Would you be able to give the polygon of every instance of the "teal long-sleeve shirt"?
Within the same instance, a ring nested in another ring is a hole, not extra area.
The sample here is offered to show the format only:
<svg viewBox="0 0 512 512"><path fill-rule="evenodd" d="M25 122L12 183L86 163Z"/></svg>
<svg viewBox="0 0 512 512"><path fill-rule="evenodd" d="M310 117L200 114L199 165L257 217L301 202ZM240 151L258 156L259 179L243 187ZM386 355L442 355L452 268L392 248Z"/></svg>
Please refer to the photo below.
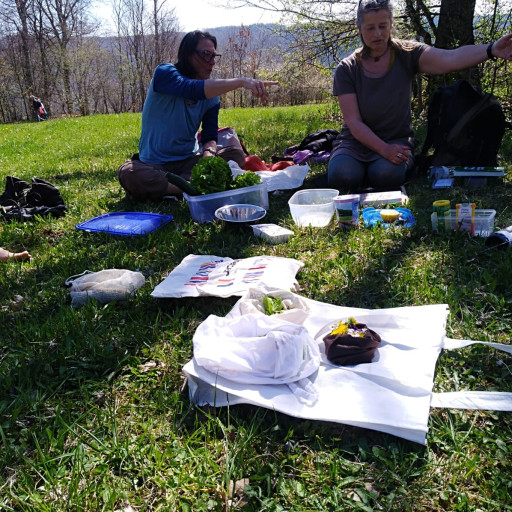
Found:
<svg viewBox="0 0 512 512"><path fill-rule="evenodd" d="M218 116L220 105L219 97L207 99L204 93L204 80L197 80L188 78L182 75L172 63L159 65L156 69L150 84L143 108L141 134L139 142L139 156L141 161L151 164L164 164L168 162L183 160L192 156L199 150L197 135L198 129L202 128L202 142L217 140Z"/></svg>

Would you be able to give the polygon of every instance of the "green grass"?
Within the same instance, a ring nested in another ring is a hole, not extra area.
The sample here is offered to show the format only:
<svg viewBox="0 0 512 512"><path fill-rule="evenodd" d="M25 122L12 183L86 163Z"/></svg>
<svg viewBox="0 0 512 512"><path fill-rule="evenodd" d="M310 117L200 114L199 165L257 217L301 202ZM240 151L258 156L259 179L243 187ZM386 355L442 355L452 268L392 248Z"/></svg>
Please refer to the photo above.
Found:
<svg viewBox="0 0 512 512"><path fill-rule="evenodd" d="M280 511L356 510L419 511L512 511L509 496L512 491L512 430L509 412L432 410L426 447L377 432L334 424L301 420L247 405L221 409L195 408L190 404L180 367L192 357L192 332L210 314L225 315L237 299L172 299L160 302L150 297L151 290L188 254L213 254L238 258L266 254L297 258L306 264L298 275L304 297L341 305L374 308L445 303L449 304L448 336L509 343L512 331L512 251L487 250L482 239L461 234L434 235L429 221L433 200L475 201L480 208L497 210L496 228L512 224L511 138L508 132L500 155L509 177L474 192L459 186L447 191L433 191L424 176L407 188L417 225L410 230L357 229L344 233L333 223L326 229L298 229L293 223L286 204L293 191L271 194L267 219L295 231L287 244L271 246L253 237L248 229L230 230L217 223L198 225L191 220L186 202L134 203L126 199L117 181L116 168L137 149L141 115L123 114L0 126L0 193L7 174L28 180L39 176L59 186L69 210L65 217L24 223L0 222L0 246L13 250L28 249L34 257L30 263L10 262L0 265L0 511L111 511L130 505L137 511L211 510ZM340 126L337 111L332 105L222 111L221 125L234 126L250 152L268 160L316 129ZM440 355L434 390L469 389L511 391L511 357L480 345ZM72 274L106 268L141 269L148 282L130 302L102 306L92 303L74 311L64 281ZM175 221L146 238L120 238L77 231L75 224L102 213L126 210L172 214ZM248 478L244 494L228 499L229 483ZM325 170L325 166L317 166L304 184L308 188Z"/></svg>

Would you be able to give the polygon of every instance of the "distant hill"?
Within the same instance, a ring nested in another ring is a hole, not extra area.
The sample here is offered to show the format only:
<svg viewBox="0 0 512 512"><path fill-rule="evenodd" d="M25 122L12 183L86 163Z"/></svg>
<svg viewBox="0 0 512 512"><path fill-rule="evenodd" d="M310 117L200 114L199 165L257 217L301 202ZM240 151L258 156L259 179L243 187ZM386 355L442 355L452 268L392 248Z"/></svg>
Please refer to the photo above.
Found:
<svg viewBox="0 0 512 512"><path fill-rule="evenodd" d="M280 24L265 24L261 24L245 25L243 27L250 28L252 39L257 41L264 39L266 47L271 48L286 49L289 45L289 39L282 33ZM222 27L218 27L205 29L217 38L219 48L225 47L228 43L230 36L236 36L240 29L240 26L224 26Z"/></svg>
<svg viewBox="0 0 512 512"><path fill-rule="evenodd" d="M270 51L275 50L281 54L287 53L294 42L290 33L285 31L283 26L278 24L255 24L245 26L251 29L251 37L253 41L262 42L264 48ZM240 29L240 26L225 26L206 29L217 38L220 53L227 46L230 36L236 35ZM334 70L341 59L347 56L359 45L359 41L356 41L353 49L345 50L340 49L337 58L332 58L324 57L319 60L327 67Z"/></svg>

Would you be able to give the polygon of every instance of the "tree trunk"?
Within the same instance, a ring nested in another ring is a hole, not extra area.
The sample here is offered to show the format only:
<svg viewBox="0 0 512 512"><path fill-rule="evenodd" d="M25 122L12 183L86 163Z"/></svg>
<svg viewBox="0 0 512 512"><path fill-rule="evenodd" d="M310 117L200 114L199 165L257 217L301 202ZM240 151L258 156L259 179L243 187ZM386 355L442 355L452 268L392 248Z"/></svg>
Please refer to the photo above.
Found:
<svg viewBox="0 0 512 512"><path fill-rule="evenodd" d="M29 32L28 19L27 2L21 1L16 1L16 6L20 22L20 26L18 32L21 40L22 56L22 63L23 75L25 90L34 93L34 82L31 63L29 45L29 38L30 40ZM27 118L30 119L32 111L30 104L27 113Z"/></svg>
<svg viewBox="0 0 512 512"><path fill-rule="evenodd" d="M442 0L439 15L439 19L435 42L435 46L439 48L451 49L466 45L471 45L475 43L473 24L476 0ZM442 83L449 83L456 79L464 78L475 84L480 84L480 74L477 68L471 68L447 75L442 78Z"/></svg>
<svg viewBox="0 0 512 512"><path fill-rule="evenodd" d="M476 0L442 0L440 9L438 27L436 38L435 46L439 48L453 48L464 45L469 45L474 44L473 22Z"/></svg>

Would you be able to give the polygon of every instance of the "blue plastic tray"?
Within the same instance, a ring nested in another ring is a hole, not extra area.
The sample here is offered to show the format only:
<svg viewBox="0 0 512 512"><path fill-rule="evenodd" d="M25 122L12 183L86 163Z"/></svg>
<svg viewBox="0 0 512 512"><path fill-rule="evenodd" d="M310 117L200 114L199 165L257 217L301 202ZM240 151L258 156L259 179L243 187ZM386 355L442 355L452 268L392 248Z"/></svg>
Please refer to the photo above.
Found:
<svg viewBox="0 0 512 512"><path fill-rule="evenodd" d="M172 216L168 215L140 212L115 212L99 216L76 225L77 229L90 232L103 232L115 235L128 236L145 236L173 220Z"/></svg>

